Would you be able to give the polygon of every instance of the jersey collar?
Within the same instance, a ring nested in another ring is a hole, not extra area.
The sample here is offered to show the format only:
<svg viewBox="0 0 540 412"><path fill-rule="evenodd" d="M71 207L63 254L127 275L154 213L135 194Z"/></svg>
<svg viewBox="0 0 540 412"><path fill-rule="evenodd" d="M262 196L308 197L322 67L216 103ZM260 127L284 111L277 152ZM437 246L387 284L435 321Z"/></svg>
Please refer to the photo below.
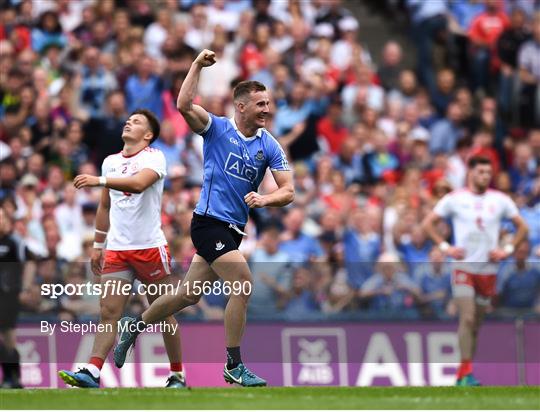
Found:
<svg viewBox="0 0 540 412"><path fill-rule="evenodd" d="M247 141L251 141L258 137L262 137L263 128L259 128L254 136L248 137L244 136L240 130L238 128L235 121L234 116L230 118L229 119L229 120L231 124L237 133L243 140Z"/></svg>
<svg viewBox="0 0 540 412"><path fill-rule="evenodd" d="M145 147L138 151L130 155L126 155L123 153L123 149L122 151L119 151L123 158L131 158L137 155L148 148L148 146L145 146Z"/></svg>

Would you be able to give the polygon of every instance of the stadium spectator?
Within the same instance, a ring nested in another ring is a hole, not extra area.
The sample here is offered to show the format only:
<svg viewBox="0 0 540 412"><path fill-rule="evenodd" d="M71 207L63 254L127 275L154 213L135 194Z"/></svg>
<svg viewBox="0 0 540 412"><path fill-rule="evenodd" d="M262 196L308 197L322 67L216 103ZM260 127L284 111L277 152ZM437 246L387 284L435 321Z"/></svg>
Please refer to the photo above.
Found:
<svg viewBox="0 0 540 412"><path fill-rule="evenodd" d="M73 242L73 246L81 245L83 232L82 221L82 207L77 201L77 196L76 191L73 185L67 184L63 191L63 201L58 205L54 211L55 218L59 227L62 239L67 238L69 242Z"/></svg>
<svg viewBox="0 0 540 412"><path fill-rule="evenodd" d="M118 86L117 81L113 74L100 64L100 59L101 53L99 49L95 47L89 47L84 53L81 75L82 79L80 89L81 103L84 109L88 112L91 117L97 117L103 115L104 104L108 93L114 91Z"/></svg>
<svg viewBox="0 0 540 412"><path fill-rule="evenodd" d="M382 86L387 92L391 90L399 88L399 77L400 73L403 69L402 64L402 48L397 42L390 41L385 44L382 53L382 63L377 72L380 81Z"/></svg>
<svg viewBox="0 0 540 412"><path fill-rule="evenodd" d="M490 130L482 129L473 135L473 141L471 149L471 156L482 156L488 158L493 166L494 174L497 175L500 170L500 159L498 154L494 147L494 137Z"/></svg>
<svg viewBox="0 0 540 412"><path fill-rule="evenodd" d="M205 48L208 48L213 39L213 33L208 22L208 10L206 5L200 3L196 3L191 7L190 14L191 21L190 27L186 33L185 38L186 44L195 50L200 51Z"/></svg>
<svg viewBox="0 0 540 412"><path fill-rule="evenodd" d="M417 70L420 82L431 92L435 89L435 83L433 57L433 50L435 42L447 29L447 23L446 14L448 10L446 2L439 0L426 1L416 0L407 0L406 4L410 12L413 33L413 37L418 48L418 65Z"/></svg>
<svg viewBox="0 0 540 412"><path fill-rule="evenodd" d="M351 212L347 227L344 232L343 241L344 255L345 265L347 269L347 276L348 284L354 288L359 289L367 278L373 273L373 268L382 248L380 235L375 229L373 223L369 220L366 212L360 209Z"/></svg>
<svg viewBox="0 0 540 412"><path fill-rule="evenodd" d="M529 39L530 35L525 25L526 21L526 16L523 10L515 7L510 16L511 26L504 30L500 36L497 43L497 56L500 61L500 66L498 96L498 101L501 112L508 116L513 102L515 100L518 63L518 53L521 45Z"/></svg>
<svg viewBox="0 0 540 412"><path fill-rule="evenodd" d="M518 53L518 65L520 72L520 79L522 83L522 89L520 94L521 112L521 116L525 125L529 126L540 127L540 103L538 103L538 95L540 92L540 57L540 12L536 12L533 23L532 39L522 44Z"/></svg>
<svg viewBox="0 0 540 412"><path fill-rule="evenodd" d="M400 271L399 265L400 263L397 256L389 253L383 253L378 260L375 274L366 280L362 286L359 293L360 298L369 301L369 310L376 314L408 318L416 318L418 315L415 305L415 300L420 297L420 291L418 287L407 275Z"/></svg>
<svg viewBox="0 0 540 412"><path fill-rule="evenodd" d="M292 282L292 287L288 297L287 298L287 302L283 312L286 319L307 319L314 318L320 308L313 290L314 284L310 270L304 267L298 267L294 272Z"/></svg>
<svg viewBox="0 0 540 412"><path fill-rule="evenodd" d="M143 56L137 63L137 72L129 77L126 82L125 88L126 106L128 112L132 112L140 108L146 109L150 110L157 115L159 119L162 119L163 113L161 98L161 94L163 90L163 84L162 79L155 73L155 62L148 56Z"/></svg>
<svg viewBox="0 0 540 412"><path fill-rule="evenodd" d="M372 149L363 155L363 160L364 168L367 182L371 183L386 178L393 179L393 173L398 169L399 165L398 159L388 150L388 139L384 132L380 130L375 130L372 134Z"/></svg>
<svg viewBox="0 0 540 412"><path fill-rule="evenodd" d="M397 251L401 254L401 259L408 267L408 273L414 276L419 264L427 262L429 258L429 254L432 248L432 243L426 236L422 229L416 226L411 229L409 233L403 231L408 229L403 227L398 223L394 228L394 235Z"/></svg>
<svg viewBox="0 0 540 412"><path fill-rule="evenodd" d="M172 17L167 9L164 8L157 11L157 16L156 21L150 24L145 30L144 36L145 50L149 56L155 59L159 59L163 58L161 47L166 39L168 32L172 27Z"/></svg>
<svg viewBox="0 0 540 412"><path fill-rule="evenodd" d="M510 25L510 20L504 11L501 6L501 2L497 0L485 0L486 10L474 18L468 31L470 43L471 70L472 89L475 93L478 89L484 92L491 92L492 83L491 66L493 58L495 57L497 42L500 36Z"/></svg>
<svg viewBox="0 0 540 412"><path fill-rule="evenodd" d="M124 94L120 91L112 91L106 98L103 116L90 117L85 128L85 132L86 140L92 152L92 158L95 165L101 165L103 161L108 155L119 152L122 148L123 143L118 137L121 133L127 118L127 114Z"/></svg>
<svg viewBox="0 0 540 412"><path fill-rule="evenodd" d="M398 84L388 93L388 101L398 100L403 107L406 104L414 101L418 91L417 82L416 76L412 70L405 69L400 72Z"/></svg>
<svg viewBox="0 0 540 412"><path fill-rule="evenodd" d="M343 269L343 253L341 241L343 228L339 214L334 211L330 211L322 216L320 224L321 234L317 237L327 259L324 265L320 265L320 267L329 267L329 273L327 270L323 271L324 276L321 276L321 290L325 290L326 286L332 282L335 272Z"/></svg>
<svg viewBox="0 0 540 412"><path fill-rule="evenodd" d="M384 90L373 82L373 74L371 68L366 64L362 63L356 66L356 82L348 85L344 87L341 96L343 102L345 115L349 125L354 123L357 119L357 113L361 114L368 108L378 112L382 110L384 106Z"/></svg>
<svg viewBox="0 0 540 412"><path fill-rule="evenodd" d="M540 268L537 261L528 261L530 246L528 242L522 242L520 246L517 248L513 259L504 263L499 273L498 292L501 305L507 308L518 309L532 309L538 302L540 295Z"/></svg>
<svg viewBox="0 0 540 412"><path fill-rule="evenodd" d="M287 255L288 261L297 265L319 260L324 257L323 251L317 239L308 234L304 233L302 229L305 221L305 211L299 207L293 207L287 211L283 221L285 229L281 236L281 241L279 246L279 250Z"/></svg>
<svg viewBox="0 0 540 412"><path fill-rule="evenodd" d="M322 97L317 98L316 96L310 97L310 89L309 85L301 81L295 83L291 91L290 98L283 101L277 102L276 114L274 120L273 129L278 136L280 136L290 131L296 125L302 122L307 121L310 116L319 116L323 114L327 107L327 97Z"/></svg>
<svg viewBox="0 0 540 412"><path fill-rule="evenodd" d="M83 288L83 293L60 297L61 310L64 311L64 320L68 320L72 321L77 320L81 321L93 319L99 314L99 296L93 295L86 293L85 288ZM84 261L75 261L67 264L65 279L66 284L82 285L87 282L86 270Z"/></svg>
<svg viewBox="0 0 540 412"><path fill-rule="evenodd" d="M238 78L239 72L235 59L234 53L231 46L227 44L226 33L221 33L218 37L216 32L216 36L212 42L211 49L216 52L217 60L216 64L212 66L208 72L202 72L199 85L201 97L210 98L210 97L224 99L229 95L230 86L234 80ZM220 77L220 82L216 84L215 77ZM271 50L267 48L267 55L271 54Z"/></svg>
<svg viewBox="0 0 540 412"><path fill-rule="evenodd" d="M15 193L16 184L17 176L17 171L15 163L8 159L0 162L0 197L3 199L10 198L14 197Z"/></svg>
<svg viewBox="0 0 540 412"><path fill-rule="evenodd" d="M308 168L304 163L298 162L295 166L294 172L295 196L295 205L305 208L309 205L316 195L316 191L315 182L313 177L310 173Z"/></svg>
<svg viewBox="0 0 540 412"><path fill-rule="evenodd" d="M322 138L322 144L325 149L324 151L334 154L337 154L348 134L348 130L342 123L342 103L338 100L334 99L329 105L327 109L327 114L320 119L317 124L317 132L320 140Z"/></svg>
<svg viewBox="0 0 540 412"><path fill-rule="evenodd" d="M429 133L427 130L421 127L417 127L411 131L410 138L412 141L410 151L410 157L408 166L408 170L417 169L420 171L424 171L430 169L435 169L433 165L434 161L431 157L429 151L428 142L430 138Z"/></svg>
<svg viewBox="0 0 540 412"><path fill-rule="evenodd" d="M62 47L66 46L67 40L60 22L58 14L55 11L49 10L43 13L39 18L39 22L33 30L31 34L32 42L32 49L41 54L45 48L53 44Z"/></svg>
<svg viewBox="0 0 540 412"><path fill-rule="evenodd" d="M362 157L360 151L361 146L360 146L355 138L348 136L342 143L339 149L339 152L334 161L334 167L341 172L345 180L345 185L348 186L354 183L359 183L363 178L363 174Z"/></svg>
<svg viewBox="0 0 540 412"><path fill-rule="evenodd" d="M444 256L438 248L432 248L429 255L429 262L423 263L419 262L415 265L414 276L414 280L419 286L422 294L420 300L422 313L424 317L432 317L443 318L447 316L447 307L450 301L451 295L451 269Z"/></svg>
<svg viewBox="0 0 540 412"><path fill-rule="evenodd" d="M524 143L519 143L514 147L513 160L513 165L508 172L509 172L512 184L511 191L517 194L527 194L527 191L531 190L534 183L536 163L532 157L532 152L531 148L527 143L523 142Z"/></svg>
<svg viewBox="0 0 540 412"><path fill-rule="evenodd" d="M516 202L519 208L519 211L521 215L526 222L529 228L529 241L531 254L531 258L534 259L540 257L540 203L536 202L528 204L526 203L527 197L520 195L516 197ZM535 187L538 187L538 179Z"/></svg>
<svg viewBox="0 0 540 412"><path fill-rule="evenodd" d="M358 205L352 186L350 190L347 189L345 179L342 173L338 170L333 170L331 173L332 193L325 195L323 195L321 199L327 210L333 210L338 212L343 216L347 216L352 210L356 209Z"/></svg>
<svg viewBox="0 0 540 412"><path fill-rule="evenodd" d="M464 137L464 130L462 126L463 115L461 107L457 101L453 101L448 104L445 117L435 122L431 127L429 145L431 153L435 153L442 152L450 154L454 152L460 139Z"/></svg>
<svg viewBox="0 0 540 412"><path fill-rule="evenodd" d="M441 69L437 74L437 84L435 89L431 93L431 100L434 107L438 115L442 117L447 113L447 108L449 104L452 100L454 96L455 80L455 76L454 72L449 69Z"/></svg>
<svg viewBox="0 0 540 412"><path fill-rule="evenodd" d="M469 76L470 70L469 59L467 58L469 47L469 43L468 32L473 19L481 13L485 11L485 4L483 0L479 1L458 0L449 2L450 13L448 15L448 28L450 33L451 49L449 50L452 63L452 67L454 67L458 73L463 73Z"/></svg>
<svg viewBox="0 0 540 412"><path fill-rule="evenodd" d="M167 167L171 168L175 166L180 166L180 160L182 152L182 144L179 140L178 136L175 135L175 131L173 125L168 121L162 121L160 137L152 144L152 147L162 151L167 162Z"/></svg>
<svg viewBox="0 0 540 412"><path fill-rule="evenodd" d="M339 32L339 39L332 44L331 57L331 62L333 66L344 72L349 73L354 66L354 56L358 54L362 62L368 63L370 59L369 53L358 43L358 35L359 23L353 16L347 16L338 21L338 31L333 30L334 36Z"/></svg>
<svg viewBox="0 0 540 412"><path fill-rule="evenodd" d="M289 267L288 258L285 252L279 250L279 228L273 226L269 226L261 231L259 245L252 254L250 260L250 266L253 276L253 289L248 310L249 316L263 316L276 311L282 309L289 292L292 282L292 274Z"/></svg>

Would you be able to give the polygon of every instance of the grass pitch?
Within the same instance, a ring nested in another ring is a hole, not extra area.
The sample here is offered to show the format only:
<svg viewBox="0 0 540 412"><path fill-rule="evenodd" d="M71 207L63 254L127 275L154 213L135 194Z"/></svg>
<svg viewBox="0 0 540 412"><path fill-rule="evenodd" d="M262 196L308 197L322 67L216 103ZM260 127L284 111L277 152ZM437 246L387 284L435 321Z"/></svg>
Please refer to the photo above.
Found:
<svg viewBox="0 0 540 412"><path fill-rule="evenodd" d="M50 389L0 390L0 409L226 409L230 410L241 409L534 409L540 409L540 387L477 387L473 388L451 387L434 387L366 388L350 387L238 388L204 388L182 389L148 388L90 389Z"/></svg>

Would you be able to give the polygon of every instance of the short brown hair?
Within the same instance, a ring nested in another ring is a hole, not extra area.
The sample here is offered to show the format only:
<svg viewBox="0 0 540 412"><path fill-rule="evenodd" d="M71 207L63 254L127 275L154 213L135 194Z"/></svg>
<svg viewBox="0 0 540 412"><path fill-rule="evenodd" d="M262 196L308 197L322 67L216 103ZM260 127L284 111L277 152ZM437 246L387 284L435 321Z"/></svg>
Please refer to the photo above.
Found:
<svg viewBox="0 0 540 412"><path fill-rule="evenodd" d="M234 87L233 94L233 100L236 100L240 98L250 94L252 92L266 91L266 86L258 81L253 81L249 80L247 81L243 81L239 83Z"/></svg>
<svg viewBox="0 0 540 412"><path fill-rule="evenodd" d="M129 117L138 114L145 116L148 122L153 136L150 141L150 145L159 137L160 133L160 125L159 120L154 113L147 109L137 109L130 114Z"/></svg>
<svg viewBox="0 0 540 412"><path fill-rule="evenodd" d="M475 168L478 165L492 165L491 160L485 156L475 155L470 158L468 162L468 167L471 169Z"/></svg>

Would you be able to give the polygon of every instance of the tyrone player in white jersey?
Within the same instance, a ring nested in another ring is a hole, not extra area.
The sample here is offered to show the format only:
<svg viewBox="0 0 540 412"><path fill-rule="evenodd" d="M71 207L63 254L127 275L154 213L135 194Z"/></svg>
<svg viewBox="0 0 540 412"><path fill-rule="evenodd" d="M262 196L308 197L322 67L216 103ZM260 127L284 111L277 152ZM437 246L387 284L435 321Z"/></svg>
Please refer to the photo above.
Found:
<svg viewBox="0 0 540 412"><path fill-rule="evenodd" d="M443 197L422 223L423 228L443 253L454 259L452 278L452 289L459 316L458 334L461 362L457 372L457 386L476 386L481 385L473 375L472 360L475 354L479 329L492 296L496 293L496 283L497 263L509 257L527 235L528 229L512 199L502 192L488 189L493 172L489 159L476 156L470 159L468 163L469 168L468 185L466 189L455 190ZM512 243L499 247L501 221L506 218L510 219L517 228ZM453 247L435 230L435 223L442 218L451 218L455 242Z"/></svg>
<svg viewBox="0 0 540 412"><path fill-rule="evenodd" d="M170 284L170 256L165 236L161 228L161 202L166 171L166 161L162 152L148 146L159 137L160 127L157 117L150 110L138 109L131 114L125 124L122 135L124 146L121 152L107 157L102 164L102 176L80 175L74 179L74 185L78 190L85 187L104 186L96 218L95 241L91 264L93 272L100 277L103 291L107 282L115 284L114 291L129 291L129 293L102 294L100 301L101 312L100 324L108 326L96 334L91 357L89 363L77 372L59 370L59 376L69 385L88 388L99 388L101 368L114 343L118 322L131 293L130 286L136 278L144 284ZM182 370L180 340L177 321L170 315L165 321L169 324L163 330L163 337L170 363L171 371L166 387L178 388L185 387L185 378ZM160 296L147 294L149 305ZM102 255L106 240L106 250Z"/></svg>

